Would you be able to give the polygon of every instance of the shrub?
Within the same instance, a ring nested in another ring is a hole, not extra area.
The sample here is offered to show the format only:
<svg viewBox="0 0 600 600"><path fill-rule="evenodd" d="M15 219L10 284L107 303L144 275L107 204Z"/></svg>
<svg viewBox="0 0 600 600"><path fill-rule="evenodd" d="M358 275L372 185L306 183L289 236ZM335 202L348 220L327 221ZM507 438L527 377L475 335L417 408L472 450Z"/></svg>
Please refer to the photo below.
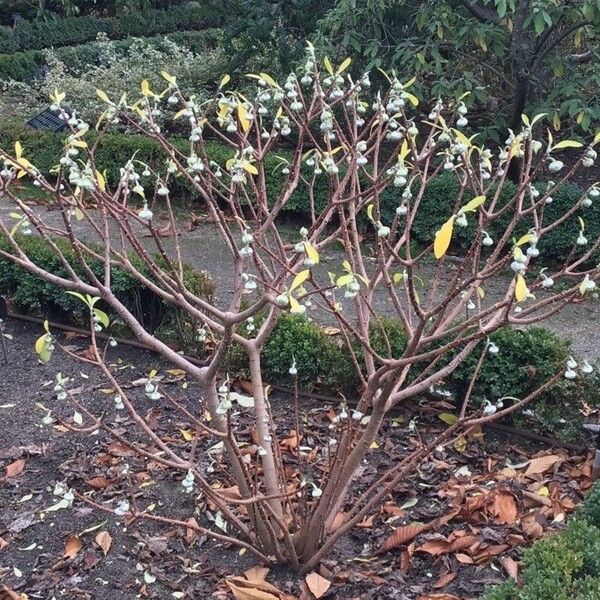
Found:
<svg viewBox="0 0 600 600"><path fill-rule="evenodd" d="M515 582L510 581L492 589L484 596L483 600L541 600L547 598L562 600L600 600L600 486L596 484L578 512L567 524L564 531L538 541L523 553L523 563L522 584L520 588Z"/></svg>
<svg viewBox="0 0 600 600"><path fill-rule="evenodd" d="M201 29L218 26L221 21L220 15L207 4L188 3L188 5L171 7L163 10L149 10L141 12L123 12L116 17L99 18L91 15L68 17L47 21L36 20L30 21L23 19L18 22L15 28L0 27L0 53L8 53L20 50L29 50L76 45L94 40L99 33L105 33L111 40L131 36L148 36L188 30Z"/></svg>
<svg viewBox="0 0 600 600"><path fill-rule="evenodd" d="M59 287L31 274L7 259L0 258L0 293L7 295L14 303L17 309L29 314L52 317L58 317L64 320L80 322L86 313L86 307L78 300ZM119 300L123 302L150 331L156 331L159 327L172 326L178 319L178 311L151 292L135 278L123 269L117 267L112 270L112 288ZM68 274L63 265L52 249L40 236L19 237L19 244L26 254L50 272L67 278ZM210 277L205 271L198 271L187 264L184 269L184 276L186 283L194 292L208 300L212 299L213 285ZM57 244L77 273L85 279L82 268L78 263L73 251L64 240L56 240ZM143 267L139 258L131 255L132 263L146 276L152 280L150 273ZM100 261L92 260L88 263L97 276L102 276L103 268ZM9 251L10 247L5 239L0 238L0 250Z"/></svg>

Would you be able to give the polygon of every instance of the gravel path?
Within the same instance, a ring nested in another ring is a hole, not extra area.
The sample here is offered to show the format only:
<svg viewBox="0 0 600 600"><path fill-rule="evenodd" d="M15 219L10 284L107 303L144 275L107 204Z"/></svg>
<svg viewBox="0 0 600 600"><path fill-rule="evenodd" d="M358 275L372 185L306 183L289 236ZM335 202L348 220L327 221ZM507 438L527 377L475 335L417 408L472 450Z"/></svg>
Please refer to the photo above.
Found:
<svg viewBox="0 0 600 600"><path fill-rule="evenodd" d="M227 249L214 226L209 223L201 223L191 231L188 231L187 221L182 220L179 226L179 241L183 259L198 269L208 271L215 281L215 299L218 305L225 306L234 289L233 270ZM594 361L600 359L600 333L598 329L600 322L600 305L596 302L587 302L576 305L570 305L560 313L545 321L542 325L571 340L574 352L580 356ZM331 250L322 255L319 269L325 277L328 271L339 272L342 259L341 253ZM497 297L506 290L509 282L508 278L499 277L487 283L486 288L488 298ZM37 207L47 224L61 225L61 217L57 211L48 211L42 207ZM384 314L390 312L389 302L383 294L375 298L375 309ZM75 223L75 231L88 239L96 237L85 223ZM8 213L12 210L8 203L3 203L0 207L0 217L9 222ZM172 251L174 246L174 237L163 237L162 241L167 251ZM149 249L155 249L154 242L148 237L144 237L144 230L140 227L140 235ZM419 274L426 281L432 272L425 267Z"/></svg>

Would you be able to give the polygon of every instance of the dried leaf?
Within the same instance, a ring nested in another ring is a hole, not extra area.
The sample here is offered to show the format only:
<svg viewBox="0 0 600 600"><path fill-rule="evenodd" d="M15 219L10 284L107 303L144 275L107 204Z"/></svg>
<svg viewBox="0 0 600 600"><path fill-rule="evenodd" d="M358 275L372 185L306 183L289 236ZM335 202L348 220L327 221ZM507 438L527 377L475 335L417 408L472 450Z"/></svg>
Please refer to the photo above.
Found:
<svg viewBox="0 0 600 600"><path fill-rule="evenodd" d="M313 595L318 599L324 596L327 592L331 586L331 581L323 577L319 573L313 572L307 575L305 579L307 585Z"/></svg>
<svg viewBox="0 0 600 600"><path fill-rule="evenodd" d="M1 537L0 538L0 550L4 549L7 545L8 547L8 542L6 542L6 540Z"/></svg>
<svg viewBox="0 0 600 600"><path fill-rule="evenodd" d="M511 579L517 581L518 577L518 573L519 563L510 557L506 557L499 560L501 564Z"/></svg>
<svg viewBox="0 0 600 600"><path fill-rule="evenodd" d="M534 475L543 473L553 467L557 462L560 462L564 459L558 455L547 455L533 458L530 462L525 473L526 476Z"/></svg>
<svg viewBox="0 0 600 600"><path fill-rule="evenodd" d="M110 483L106 477L102 476L98 476L91 479L87 481L88 485L93 488L99 490L106 488Z"/></svg>
<svg viewBox="0 0 600 600"><path fill-rule="evenodd" d="M19 459L6 466L6 477L9 478L15 477L21 474L24 469L26 463L25 459Z"/></svg>
<svg viewBox="0 0 600 600"><path fill-rule="evenodd" d="M441 576L432 587L435 589L439 589L443 588L453 581L456 578L457 574L456 572L451 572Z"/></svg>
<svg viewBox="0 0 600 600"><path fill-rule="evenodd" d="M235 600L279 600L277 595L254 588L248 588L238 585L231 580L227 580L226 583L233 594Z"/></svg>
<svg viewBox="0 0 600 600"><path fill-rule="evenodd" d="M513 524L517 521L518 511L517 504L514 496L509 491L500 491L494 495L493 503L491 508L492 512L496 517L496 521L500 524Z"/></svg>
<svg viewBox="0 0 600 600"><path fill-rule="evenodd" d="M106 556L111 546L112 542L112 538L107 531L101 531L96 535L95 540L102 550L104 555Z"/></svg>
<svg viewBox="0 0 600 600"><path fill-rule="evenodd" d="M83 545L80 538L76 535L70 535L67 539L65 544L63 556L65 558L72 558L82 549Z"/></svg>
<svg viewBox="0 0 600 600"><path fill-rule="evenodd" d="M405 544L413 539L422 532L427 530L428 526L423 524L416 524L412 525L408 525L397 528L385 541L377 553L383 553Z"/></svg>

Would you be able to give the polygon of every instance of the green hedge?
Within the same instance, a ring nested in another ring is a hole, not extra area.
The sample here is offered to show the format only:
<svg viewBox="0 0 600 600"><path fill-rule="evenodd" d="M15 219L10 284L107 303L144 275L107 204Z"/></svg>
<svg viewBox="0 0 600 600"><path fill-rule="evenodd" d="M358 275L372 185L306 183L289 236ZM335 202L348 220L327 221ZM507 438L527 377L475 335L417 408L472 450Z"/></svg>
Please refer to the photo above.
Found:
<svg viewBox="0 0 600 600"><path fill-rule="evenodd" d="M205 50L216 46L220 37L220 29L207 29L200 31L181 31L149 37L129 37L112 42L117 53L124 52L131 46L135 39L141 39L158 50L165 48L167 42L173 42L197 54ZM0 54L0 80L31 81L46 63L46 50L27 50L8 54ZM71 70L81 70L90 65L98 65L101 61L102 45L95 40L84 44L60 47L54 51L57 57Z"/></svg>
<svg viewBox="0 0 600 600"><path fill-rule="evenodd" d="M279 319L263 350L262 363L265 380L292 385L293 379L288 372L292 362L296 361L299 383L304 389L354 396L359 388L359 381L348 350L340 336L332 336L305 317L283 314ZM490 335L491 339L500 349L500 353L486 357L473 393L473 403L483 403L485 399L495 402L506 395L521 398L532 392L563 367L569 354L569 343L546 329L534 328L524 331L506 327ZM575 382L560 382L531 405L540 423L548 431L565 439L575 439L581 436L582 417L580 411L584 401L589 405L600 405L599 386L596 374L590 377L580 378ZM406 337L400 322L388 317L379 317L371 326L371 344L381 356L400 357L406 348ZM458 406L462 401L479 355L478 348L444 381L444 387L452 392ZM229 354L227 368L231 373L241 377L248 377L247 359L241 348L234 348ZM364 368L359 347L355 345L360 366ZM517 414L516 420L524 418Z"/></svg>
<svg viewBox="0 0 600 600"><path fill-rule="evenodd" d="M445 173L431 180L424 195L412 229L415 242L424 245L431 243L436 232L454 208L458 190L455 175ZM97 161L100 166L107 169L110 180L114 181L120 167L137 151L137 158L153 165L164 165L165 155L156 142L143 136L114 133L106 136L98 147ZM20 140L25 147L27 157L44 173L48 173L51 167L57 164L62 146L62 135L28 129L24 124L13 120L0 123L0 147L7 148L13 145L15 140ZM565 259L571 251L579 229L578 216L582 215L586 224L586 234L590 240L600 236L600 201L596 200L590 208L583 208L553 231L542 237L538 245L542 254L540 259L560 261ZM582 191L577 184L566 184L554 196L554 201L544 209L548 219L555 219L569 209L581 197ZM281 189L283 180L277 159L272 153L266 160L267 189L272 203ZM308 190L302 183L293 194L284 208L284 212L305 216L310 210ZM458 252L469 247L475 232L475 219L471 218L467 228L455 228L453 239L453 249ZM397 205L399 192L395 189L387 189L382 198L382 222L391 222ZM318 212L326 205L329 193L327 176L316 179L315 195L315 207ZM231 150L215 142L207 142L207 151L211 159L222 165L232 156ZM497 240L504 232L509 215L492 224L488 232ZM515 191L512 183L508 182L502 192L499 202L507 202ZM189 187L181 180L172 187L175 192L186 194ZM182 138L173 137L174 142L182 151L187 152L187 141ZM525 234L533 223L523 222L515 235ZM289 154L282 150L279 155L289 158ZM578 253L585 251L577 246ZM306 176L311 179L307 170Z"/></svg>
<svg viewBox="0 0 600 600"><path fill-rule="evenodd" d="M0 258L0 293L11 299L17 309L27 314L52 317L57 317L63 320L79 322L86 314L83 304L60 287L47 282L23 269L8 259ZM181 313L177 308L159 298L122 268L115 267L112 271L111 288L121 302L131 310L136 317L148 331L154 332L160 328L172 328L176 322L181 320ZM66 270L50 246L40 236L20 236L19 245L35 264L48 271L59 276L68 277ZM212 279L206 272L198 270L187 264L184 269L184 277L189 290L208 300L212 299L213 291ZM64 240L58 239L56 243L78 275L85 281L86 277L70 245ZM131 255L132 263L151 280L153 276L137 256ZM101 261L90 260L88 264L100 279L104 270ZM0 238L0 249L11 253L11 248L6 239ZM110 313L110 308L104 307Z"/></svg>
<svg viewBox="0 0 600 600"><path fill-rule="evenodd" d="M538 541L523 553L523 568L520 586L512 580L492 589L483 596L483 600L600 600L600 485L596 484L580 508L567 523L563 531Z"/></svg>
<svg viewBox="0 0 600 600"><path fill-rule="evenodd" d="M149 10L142 12L122 13L115 17L101 18L88 15L62 18L48 21L34 21L20 20L15 28L0 27L0 53L10 53L25 50L37 50L45 48L76 45L95 40L99 33L104 33L111 39L118 39L130 36L149 36L187 30L199 29L220 26L221 16L207 4L191 3L187 5L173 7L163 10Z"/></svg>

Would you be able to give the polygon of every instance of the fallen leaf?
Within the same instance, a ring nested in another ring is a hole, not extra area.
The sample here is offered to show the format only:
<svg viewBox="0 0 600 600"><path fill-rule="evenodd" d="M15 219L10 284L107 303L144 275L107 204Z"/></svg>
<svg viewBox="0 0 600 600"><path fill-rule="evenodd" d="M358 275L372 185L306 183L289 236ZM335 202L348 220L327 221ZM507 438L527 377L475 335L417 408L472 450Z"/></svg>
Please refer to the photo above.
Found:
<svg viewBox="0 0 600 600"><path fill-rule="evenodd" d="M494 496L491 508L492 513L496 516L496 521L500 524L513 524L517 521L518 510L515 498L512 493L505 491L498 491Z"/></svg>
<svg viewBox="0 0 600 600"><path fill-rule="evenodd" d="M518 574L519 563L510 557L506 557L499 560L500 563L503 567L511 579L517 582Z"/></svg>
<svg viewBox="0 0 600 600"><path fill-rule="evenodd" d="M89 486L93 488L98 490L106 488L110 483L106 477L102 476L98 476L91 479L86 482Z"/></svg>
<svg viewBox="0 0 600 600"><path fill-rule="evenodd" d="M458 597L453 595L445 594L441 593L443 594L432 594L421 596L416 600L462 600Z"/></svg>
<svg viewBox="0 0 600 600"><path fill-rule="evenodd" d="M236 600L279 600L279 596L254 588L248 588L239 586L227 579L226 583L233 594Z"/></svg>
<svg viewBox="0 0 600 600"><path fill-rule="evenodd" d="M327 592L331 586L331 581L323 577L319 573L313 572L307 575L305 579L307 585L313 595L318 599L324 596Z"/></svg>
<svg viewBox="0 0 600 600"><path fill-rule="evenodd" d="M4 549L8 544L4 538L0 537L0 550Z"/></svg>
<svg viewBox="0 0 600 600"><path fill-rule="evenodd" d="M108 531L101 531L96 535L95 540L102 550L104 555L106 556L111 546L112 542L112 538Z"/></svg>
<svg viewBox="0 0 600 600"><path fill-rule="evenodd" d="M378 551L378 554L383 553L405 544L413 539L422 532L427 530L429 526L422 524L415 524L411 525L408 525L396 528L390 536L385 541Z"/></svg>
<svg viewBox="0 0 600 600"><path fill-rule="evenodd" d="M546 455L531 459L531 460L524 474L527 476L543 473L553 467L557 462L561 462L563 459L563 457L556 455Z"/></svg>
<svg viewBox="0 0 600 600"><path fill-rule="evenodd" d="M456 572L451 572L441 576L433 586L432 585L433 589L440 589L446 586L456 578L457 574Z"/></svg>
<svg viewBox="0 0 600 600"><path fill-rule="evenodd" d="M468 548L475 544L478 540L477 536L466 536L455 539L454 541L440 540L433 540L426 542L416 549L416 551L425 552L434 556L442 554L452 553L461 550Z"/></svg>
<svg viewBox="0 0 600 600"><path fill-rule="evenodd" d="M6 477L9 478L15 477L22 473L24 469L25 465L25 459L19 459L6 466Z"/></svg>
<svg viewBox="0 0 600 600"><path fill-rule="evenodd" d="M80 538L76 535L70 535L67 539L65 544L63 556L65 558L71 558L75 556L79 552L83 546Z"/></svg>

